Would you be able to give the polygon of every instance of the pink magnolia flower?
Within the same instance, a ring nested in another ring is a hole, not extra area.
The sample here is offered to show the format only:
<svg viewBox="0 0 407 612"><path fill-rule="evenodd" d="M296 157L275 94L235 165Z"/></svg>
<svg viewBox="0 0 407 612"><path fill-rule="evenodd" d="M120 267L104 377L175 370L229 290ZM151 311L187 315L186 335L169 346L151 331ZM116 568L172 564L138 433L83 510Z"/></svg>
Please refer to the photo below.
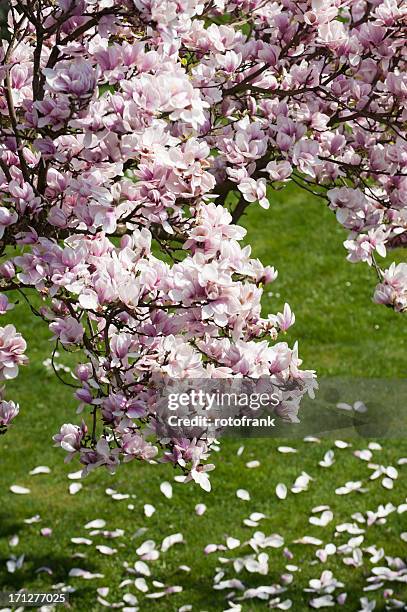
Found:
<svg viewBox="0 0 407 612"><path fill-rule="evenodd" d="M270 365L270 372L274 374L285 370L289 367L292 357L292 351L285 342L280 342L273 347L268 350L269 359Z"/></svg>
<svg viewBox="0 0 407 612"><path fill-rule="evenodd" d="M284 307L283 313L279 313L275 316L271 316L272 321L279 326L280 330L286 332L295 322L295 316L292 312L290 306L286 303Z"/></svg>
<svg viewBox="0 0 407 612"><path fill-rule="evenodd" d="M347 248L349 252L347 259L352 262L365 261L371 266L373 262L373 255L375 251L382 257L386 257L386 248L385 244L389 233L385 228L385 226L381 226L376 229L369 230L368 234L363 234L357 235L354 239L352 234L350 239L346 240L344 243L345 248Z"/></svg>
<svg viewBox="0 0 407 612"><path fill-rule="evenodd" d="M0 426L8 426L13 419L18 415L19 411L19 405L14 403L13 401L8 401L0 400Z"/></svg>
<svg viewBox="0 0 407 612"><path fill-rule="evenodd" d="M50 126L54 131L63 128L70 116L69 98L61 95L56 99L52 98L49 96L45 96L43 100L34 102L33 107L33 113L31 123L38 128L42 128ZM51 154L52 150L48 146L48 150ZM40 150L44 148L41 146Z"/></svg>
<svg viewBox="0 0 407 612"><path fill-rule="evenodd" d="M49 325L50 329L54 334L54 338L58 338L62 344L66 345L75 344L81 343L84 334L84 330L81 324L73 317L70 316L64 319L58 319L54 322Z"/></svg>
<svg viewBox="0 0 407 612"><path fill-rule="evenodd" d="M320 24L318 25L326 24L330 22L337 16L338 12L337 3L331 0L312 0L312 10L305 13L304 18L305 22L311 25Z"/></svg>
<svg viewBox="0 0 407 612"><path fill-rule="evenodd" d="M124 462L127 462L133 459L142 459L148 461L152 460L158 454L158 449L146 441L138 433L128 433L123 436L122 441L122 448L124 455Z"/></svg>
<svg viewBox="0 0 407 612"><path fill-rule="evenodd" d="M319 40L328 47L335 49L347 41L348 37L344 27L343 23L336 21L330 21L322 23L321 24L318 29L319 33Z"/></svg>
<svg viewBox="0 0 407 612"><path fill-rule="evenodd" d="M59 434L54 435L52 439L56 442L55 446L59 446L69 453L66 461L69 461L72 457L74 453L78 452L81 448L81 443L84 436L87 432L87 428L83 422L81 427L71 424L66 424L62 425Z"/></svg>
<svg viewBox="0 0 407 612"><path fill-rule="evenodd" d="M81 450L80 457L80 461L84 466L83 475L86 475L98 467L105 466L109 472L114 473L119 464L118 449L111 450L109 444L105 438L101 437L97 442L95 450L85 448Z"/></svg>
<svg viewBox="0 0 407 612"><path fill-rule="evenodd" d="M74 95L79 97L92 94L96 85L96 73L90 62L80 59L73 61L69 61L59 62L55 69L48 68L44 68L43 72L46 78L48 87L50 91Z"/></svg>
<svg viewBox="0 0 407 612"><path fill-rule="evenodd" d="M276 181L285 181L291 176L292 172L292 167L290 163L286 161L277 162L273 161L268 163L265 170L269 175L271 180Z"/></svg>
<svg viewBox="0 0 407 612"><path fill-rule="evenodd" d="M252 202L259 201L260 206L265 209L269 208L270 204L266 196L266 179L259 179L256 181L250 178L247 178L238 184L238 189L243 195L244 199L248 202Z"/></svg>
<svg viewBox="0 0 407 612"><path fill-rule="evenodd" d="M321 164L319 157L320 146L316 141L309 139L303 139L295 145L293 152L293 160L294 164L298 165L299 169L305 174L315 178L316 176L316 170Z"/></svg>
<svg viewBox="0 0 407 612"><path fill-rule="evenodd" d="M25 341L22 336L13 325L9 324L4 327L0 327L0 380L11 379L15 378L18 374L18 367L27 363L28 359L24 354L27 346Z"/></svg>
<svg viewBox="0 0 407 612"><path fill-rule="evenodd" d="M392 305L397 311L402 312L407 309L407 263L402 263L398 264L392 263L388 270L384 272L382 282L377 285L374 295L374 301L381 304Z"/></svg>
<svg viewBox="0 0 407 612"><path fill-rule="evenodd" d="M200 486L204 491L211 492L211 485L209 477L208 472L216 468L213 464L207 464L202 466L200 465L192 469L189 475L184 482L189 482L187 481L192 480Z"/></svg>
<svg viewBox="0 0 407 612"><path fill-rule="evenodd" d="M8 311L14 308L14 304L10 304L8 299L6 295L2 294L0 294L0 314L4 314Z"/></svg>
<svg viewBox="0 0 407 612"><path fill-rule="evenodd" d="M406 16L407 12L407 8L402 4L400 6L397 0L385 0L375 7L375 15L380 23L386 26L390 26L394 24L395 21L401 19Z"/></svg>
<svg viewBox="0 0 407 612"><path fill-rule="evenodd" d="M18 221L18 217L17 213L13 210L8 209L4 207L0 207L0 239L3 237L5 229L9 226L16 223Z"/></svg>
<svg viewBox="0 0 407 612"><path fill-rule="evenodd" d="M4 278L9 280L13 278L15 275L15 268L11 261L4 261L0 266L0 276Z"/></svg>
<svg viewBox="0 0 407 612"><path fill-rule="evenodd" d="M89 380L92 376L92 372L93 373L91 364L80 364L75 368L75 373L78 378L81 382L85 382Z"/></svg>

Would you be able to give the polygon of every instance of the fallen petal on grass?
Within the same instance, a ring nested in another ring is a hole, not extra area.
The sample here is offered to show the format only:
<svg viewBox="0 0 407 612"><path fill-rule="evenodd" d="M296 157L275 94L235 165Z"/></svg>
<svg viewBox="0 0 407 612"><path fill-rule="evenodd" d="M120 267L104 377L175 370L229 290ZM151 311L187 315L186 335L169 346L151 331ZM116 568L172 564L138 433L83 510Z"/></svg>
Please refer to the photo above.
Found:
<svg viewBox="0 0 407 612"><path fill-rule="evenodd" d="M160 484L160 490L163 495L168 499L171 499L173 495L173 491L172 486L169 482L165 481Z"/></svg>
<svg viewBox="0 0 407 612"><path fill-rule="evenodd" d="M162 552L166 552L167 550L173 546L178 543L183 543L184 539L182 533L178 533L170 535L164 538L162 542L161 549Z"/></svg>
<svg viewBox="0 0 407 612"><path fill-rule="evenodd" d="M102 519L95 519L89 522L85 525L85 529L101 529L106 526L106 521Z"/></svg>
<svg viewBox="0 0 407 612"><path fill-rule="evenodd" d="M248 491L244 489L238 489L236 492L236 497L244 501L249 501L250 499L250 495Z"/></svg>
<svg viewBox="0 0 407 612"><path fill-rule="evenodd" d="M38 466L30 471L29 474L30 475L46 474L50 474L51 473L51 469L47 466Z"/></svg>
<svg viewBox="0 0 407 612"><path fill-rule="evenodd" d="M145 504L144 507L144 513L147 518L149 518L154 514L156 510L154 506L150 504Z"/></svg>
<svg viewBox="0 0 407 612"><path fill-rule="evenodd" d="M276 487L276 494L278 498L282 500L286 499L287 495L287 488L285 484L281 483L278 483Z"/></svg>
<svg viewBox="0 0 407 612"><path fill-rule="evenodd" d="M20 495L26 495L31 493L31 490L28 488L18 485L11 485L10 487L10 491L15 494Z"/></svg>
<svg viewBox="0 0 407 612"><path fill-rule="evenodd" d="M207 510L207 506L205 504L201 503L200 503L195 506L195 511L198 516L202 516L206 511Z"/></svg>

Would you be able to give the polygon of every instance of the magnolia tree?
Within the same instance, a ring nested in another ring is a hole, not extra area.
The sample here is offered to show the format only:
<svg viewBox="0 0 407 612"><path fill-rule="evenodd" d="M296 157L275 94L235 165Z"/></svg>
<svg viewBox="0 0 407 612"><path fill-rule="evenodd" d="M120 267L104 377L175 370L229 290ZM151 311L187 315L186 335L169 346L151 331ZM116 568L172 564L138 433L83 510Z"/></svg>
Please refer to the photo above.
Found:
<svg viewBox="0 0 407 612"><path fill-rule="evenodd" d="M156 430L156 383L163 375L172 379L269 378L292 389L278 408L285 417L294 419L303 394L315 388L315 372L301 369L297 349L278 339L295 321L290 308L264 318L261 313L262 287L276 279L277 272L251 257L251 247L240 244L246 231L237 223L249 205L268 208L273 191L292 181L322 198L350 234L345 244L350 262L365 261L379 279L373 300L402 312L407 309L407 263L382 269L375 256L385 256L387 248L405 243L407 223L407 148L405 132L407 91L405 31L407 8L404 0L120 0L14 0L10 3L6 39L0 52L0 161L1 313L13 307L5 292L20 292L52 332L56 345L77 354L74 385L78 402L77 423L63 425L53 440L66 451L68 461L77 455L86 473L100 465L112 471L123 461L166 461L180 467L189 478L207 488L211 440L162 438ZM26 342L12 324L0 328L0 375L3 380L14 378L25 361ZM0 405L0 423L4 432L19 406L3 399Z"/></svg>

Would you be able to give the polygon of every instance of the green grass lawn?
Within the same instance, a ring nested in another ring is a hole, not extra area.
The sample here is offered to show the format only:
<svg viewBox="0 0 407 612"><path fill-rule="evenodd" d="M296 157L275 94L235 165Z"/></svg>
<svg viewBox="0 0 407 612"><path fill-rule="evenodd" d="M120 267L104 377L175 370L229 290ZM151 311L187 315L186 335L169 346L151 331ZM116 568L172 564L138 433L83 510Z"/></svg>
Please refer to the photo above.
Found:
<svg viewBox="0 0 407 612"><path fill-rule="evenodd" d="M49 354L49 331L30 317L23 303L7 316L23 333L29 344L30 366L21 370L20 378L8 385L8 396L19 401L21 411L12 429L0 439L1 472L0 575L2 589L52 590L50 586L63 582L77 588L71 596L71 609L81 611L105 609L96 600L96 588L110 586L109 602L119 602L126 591L137 595L141 611L173 611L189 603L194 611L228 609L225 595L231 590L213 591L213 577L220 566L225 572L225 579L239 577L246 587L278 584L288 562L299 568L282 599L292 599L295 612L307 609L313 594L303 592L311 578L319 578L324 569L331 569L346 586L334 593L348 592L348 600L341 610L358 610L359 596L378 600L376 610L384 610L382 591L362 593L372 565L366 555L363 567L355 569L345 566L340 555L332 555L324 565L314 556L317 547L292 543L306 534L341 546L352 536L345 533L334 539L335 525L352 521L351 513L377 509L379 504L401 504L407 497L406 465L398 467L399 477L391 491L382 487L379 480L370 481L368 464L353 455L354 450L367 448L368 440L354 439L352 448L335 449L335 463L329 469L318 466L326 451L334 447L333 439L311 444L293 439L288 443L299 452L287 455L276 451L281 441L268 439L223 441L221 451L215 458L216 468L211 477L213 492L207 495L196 486L173 483L174 497L167 501L158 488L163 480L172 481L175 472L168 466L144 466L134 462L120 468L114 477L101 470L87 477L79 494L69 495L67 473L79 470L78 463L63 464L64 452L52 447L51 437L63 422L75 421L75 400L41 364ZM279 269L279 279L265 290L264 312L278 312L288 300L298 319L287 337L288 343L298 339L304 365L324 376L403 378L406 371L405 318L371 302L376 277L367 266L348 264L342 243L346 235L323 204L302 191L291 188L272 194L270 210L266 212L254 205L244 220L255 256ZM203 550L207 543L224 543L228 535L247 542L256 530L280 534L295 557L289 562L282 554L283 548L266 550L270 556L268 576L234 572L230 564L219 562L218 556L230 558L249 552L248 548L204 555ZM121 580L137 577L125 571L139 559L136 550L145 539L155 539L158 547L165 536L181 531L185 540L149 563L152 577L146 579L151 593L163 590L151 581L182 586L184 591L155 600L146 598L132 584L120 589ZM383 547L387 556L407 556L399 533L407 530L406 515L393 512L385 523L367 528L363 545ZM126 535L112 540L97 534L91 546L72 544L70 538L88 536L84 524L95 518L106 519L106 529L123 529ZM381 440L383 450L374 452L374 463L395 466L399 458L407 455L406 439ZM308 491L279 500L274 493L279 481L290 487L303 470L314 478ZM308 524L311 508L329 503L335 519L325 528ZM335 489L350 480L362 480L367 492L336 496ZM87 581L67 576L73 566L100 573L105 577ZM12 554L26 556L22 568L13 573L7 572L6 562ZM242 520L259 511L267 516L256 529L244 526ZM267 602L251 600L243 602L243 611L267 609ZM399 583L386 584L400 600L407 600L406 587ZM128 500L114 501L104 491L109 487L132 496ZM13 483L31 488L30 495L13 495L8 489ZM103 556L93 546L104 543L117 549L116 555ZM27 473L39 464L51 467L51 474L31 476ZM152 503L157 509L151 518L144 517L143 504ZM251 501L236 499L237 488L248 489ZM202 501L209 509L199 518L193 508ZM53 528L52 537L43 537L38 533L44 526ZM26 525L24 519L40 514L42 522ZM43 565L52 568L52 576L34 571ZM246 462L258 459L261 467L248 470ZM19 535L18 546L9 547L9 537ZM391 253L392 258L401 261L403 253ZM179 569L179 565L190 565L190 573ZM246 447L239 457L236 451L242 444ZM144 534L137 534L141 527L148 529ZM387 565L383 558L377 565Z"/></svg>

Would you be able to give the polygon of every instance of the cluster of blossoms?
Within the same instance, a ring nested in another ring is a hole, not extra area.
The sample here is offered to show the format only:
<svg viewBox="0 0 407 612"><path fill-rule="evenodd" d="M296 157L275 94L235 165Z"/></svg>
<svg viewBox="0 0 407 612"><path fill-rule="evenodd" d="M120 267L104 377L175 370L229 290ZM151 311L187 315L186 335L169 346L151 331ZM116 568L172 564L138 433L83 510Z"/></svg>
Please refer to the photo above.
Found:
<svg viewBox="0 0 407 612"><path fill-rule="evenodd" d="M406 137L401 127L406 119L407 80L404 72L405 48L403 33L407 12L403 0L308 0L299 2L259 0L12 0L8 16L9 35L0 52L0 196L1 290L37 291L44 303L38 314L48 323L57 344L82 356L76 370L76 397L84 419L80 425L64 425L54 439L72 457L77 455L86 472L102 464L112 471L121 461L163 459L181 467L189 477L202 484L212 441L159 439L155 426L156 383L163 377L184 378L270 377L295 389L282 411L295 419L301 397L315 386L314 372L303 370L296 350L278 338L295 321L290 309L264 318L261 314L262 287L276 278L276 271L251 258L250 247L239 244L246 232L236 223L252 202L268 209L267 187L278 189L291 180L325 198L340 223L351 232L347 243L350 261L366 261L380 276L374 299L403 312L407 307L407 266L403 263L381 271L374 256L386 256L386 249L404 242L407 219ZM0 377L12 378L24 360L25 343L12 326L1 327ZM4 407L4 422L14 410Z"/></svg>

